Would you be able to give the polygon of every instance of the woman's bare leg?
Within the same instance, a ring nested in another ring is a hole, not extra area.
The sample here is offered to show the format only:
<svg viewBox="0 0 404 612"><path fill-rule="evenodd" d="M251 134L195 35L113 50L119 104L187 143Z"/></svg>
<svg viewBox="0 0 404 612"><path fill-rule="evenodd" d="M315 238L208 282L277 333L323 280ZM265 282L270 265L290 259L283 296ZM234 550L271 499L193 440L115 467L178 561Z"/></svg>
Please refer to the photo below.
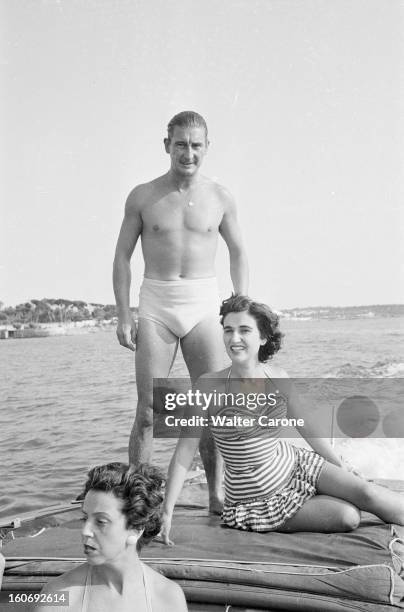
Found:
<svg viewBox="0 0 404 612"><path fill-rule="evenodd" d="M343 500L349 502L360 509L374 514L384 521L390 523L396 523L400 525L404 525L404 496L398 493L381 486L369 482L347 471L328 462L326 462L320 474L317 485L317 489L319 493Z"/></svg>
<svg viewBox="0 0 404 612"><path fill-rule="evenodd" d="M342 468L326 462L320 474L317 485L318 494L306 502L291 519L288 519L278 531L286 532L305 531L312 531L325 533L350 531L356 528L360 522L360 510L371 512L384 521L404 525L404 496L381 486L376 485L356 476Z"/></svg>
<svg viewBox="0 0 404 612"><path fill-rule="evenodd" d="M298 510L294 516L286 521L277 531L286 532L309 531L313 532L326 533L346 532L355 529L360 524L360 513L358 509L348 502L332 497L325 495L316 495L310 499Z"/></svg>

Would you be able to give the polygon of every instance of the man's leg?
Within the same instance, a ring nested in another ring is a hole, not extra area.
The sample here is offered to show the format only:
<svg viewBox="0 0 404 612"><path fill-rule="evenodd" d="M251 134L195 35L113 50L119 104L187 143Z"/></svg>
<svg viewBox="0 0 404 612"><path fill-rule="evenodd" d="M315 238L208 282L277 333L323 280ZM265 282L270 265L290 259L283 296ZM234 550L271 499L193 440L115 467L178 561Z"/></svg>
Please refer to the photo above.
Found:
<svg viewBox="0 0 404 612"><path fill-rule="evenodd" d="M135 464L151 461L153 436L153 378L167 378L175 358L178 345L178 338L166 328L149 320L141 318L138 325L137 344L135 361L136 369L136 379L138 398L135 420L132 430L129 443L129 462Z"/></svg>
<svg viewBox="0 0 404 612"><path fill-rule="evenodd" d="M190 331L181 341L181 347L185 361L193 383L204 373L217 371L223 368L224 350L221 329L217 315L203 320ZM215 445L210 429L204 428L199 448L207 479L209 494L209 510L217 514L221 514L223 503L222 483L223 467L223 460Z"/></svg>

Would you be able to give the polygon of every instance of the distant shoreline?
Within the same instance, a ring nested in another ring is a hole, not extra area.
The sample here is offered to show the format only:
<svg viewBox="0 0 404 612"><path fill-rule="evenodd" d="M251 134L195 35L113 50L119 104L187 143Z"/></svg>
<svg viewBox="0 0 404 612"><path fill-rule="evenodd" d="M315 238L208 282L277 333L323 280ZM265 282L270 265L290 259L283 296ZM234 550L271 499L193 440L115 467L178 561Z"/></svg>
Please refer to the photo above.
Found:
<svg viewBox="0 0 404 612"><path fill-rule="evenodd" d="M108 329L116 325L118 321L116 306L112 305L94 304L81 301L74 301L62 299L44 299L31 301L12 307L0 308L0 339L43 337L79 334ZM281 319L286 321L333 320L348 320L404 317L404 304L388 304L384 305L373 305L338 307L327 306L284 309L275 311ZM133 317L137 319L138 307L131 307Z"/></svg>
<svg viewBox="0 0 404 612"><path fill-rule="evenodd" d="M109 331L113 331L117 322L112 320L100 321L89 320L72 323L61 323L39 324L35 327L22 325L19 329L9 325L6 329L0 329L0 339L15 339L34 338L76 335Z"/></svg>
<svg viewBox="0 0 404 612"><path fill-rule="evenodd" d="M385 305L370 305L342 307L312 307L285 309L277 311L281 318L288 319L325 319L329 320L336 319L357 319L379 317L404 317L404 305L400 304L387 304Z"/></svg>

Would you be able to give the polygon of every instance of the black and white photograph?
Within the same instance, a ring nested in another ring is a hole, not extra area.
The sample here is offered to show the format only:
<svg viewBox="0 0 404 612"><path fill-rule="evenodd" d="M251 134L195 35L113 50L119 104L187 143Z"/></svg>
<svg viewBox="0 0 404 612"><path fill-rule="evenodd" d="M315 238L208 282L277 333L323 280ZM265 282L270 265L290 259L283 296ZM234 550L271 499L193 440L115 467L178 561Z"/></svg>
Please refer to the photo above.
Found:
<svg viewBox="0 0 404 612"><path fill-rule="evenodd" d="M403 0L1 0L2 186L0 249L0 611L108 612L329 611L392 612L404 608L404 259Z"/></svg>

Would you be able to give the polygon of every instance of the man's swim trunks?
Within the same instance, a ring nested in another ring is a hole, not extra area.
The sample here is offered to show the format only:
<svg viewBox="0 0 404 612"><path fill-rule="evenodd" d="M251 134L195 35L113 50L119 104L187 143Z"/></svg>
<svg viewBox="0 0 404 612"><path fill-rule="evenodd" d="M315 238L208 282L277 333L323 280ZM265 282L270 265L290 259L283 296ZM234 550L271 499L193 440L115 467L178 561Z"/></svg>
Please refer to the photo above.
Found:
<svg viewBox="0 0 404 612"><path fill-rule="evenodd" d="M216 277L197 279L186 279L166 281L144 278L139 292L139 318L150 320L165 327L179 338L186 336L195 326L206 318L214 316L219 320L220 303Z"/></svg>

